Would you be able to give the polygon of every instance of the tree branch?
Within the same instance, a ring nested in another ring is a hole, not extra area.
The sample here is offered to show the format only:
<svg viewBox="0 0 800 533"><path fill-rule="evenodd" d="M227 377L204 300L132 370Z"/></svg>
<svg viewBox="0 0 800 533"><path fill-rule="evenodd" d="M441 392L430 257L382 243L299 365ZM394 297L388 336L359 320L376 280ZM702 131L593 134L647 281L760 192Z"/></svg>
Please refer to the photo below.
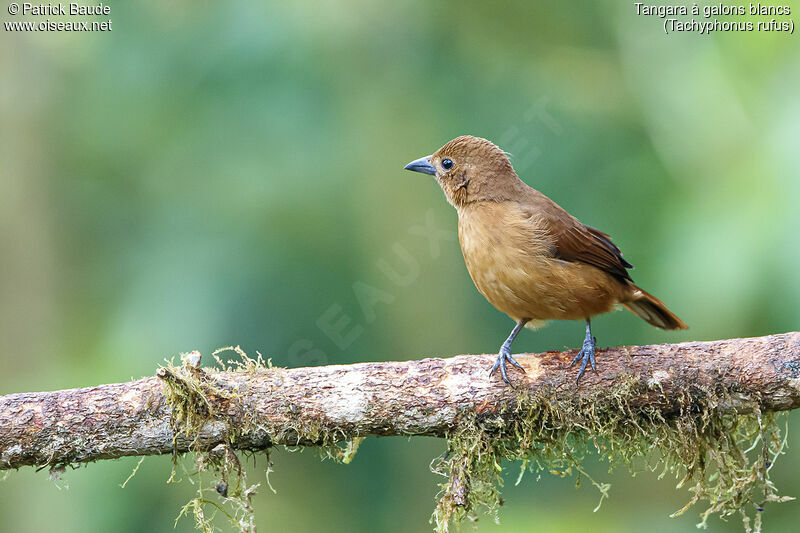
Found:
<svg viewBox="0 0 800 533"><path fill-rule="evenodd" d="M709 390L721 391L729 404L724 408L738 412L791 410L800 406L800 331L756 338L612 348L598 351L599 374L588 373L576 387L574 369L567 368L576 351L515 356L527 371L510 370L515 389L504 385L497 375L487 376L495 355L467 355L402 362L367 363L290 369L250 366L240 371L200 370L189 365L160 369L157 376L130 382L50 392L0 395L0 470L30 466L53 466L127 456L179 453L197 449L208 450L223 442L238 449L259 450L276 444L314 445L361 436L423 435L445 437L464 413L491 414L513 411L521 394L549 391L562 401L603 400L602 390L633 379L642 392L630 401L631 408L657 410L667 419L679 411L679 398L699 402Z"/></svg>

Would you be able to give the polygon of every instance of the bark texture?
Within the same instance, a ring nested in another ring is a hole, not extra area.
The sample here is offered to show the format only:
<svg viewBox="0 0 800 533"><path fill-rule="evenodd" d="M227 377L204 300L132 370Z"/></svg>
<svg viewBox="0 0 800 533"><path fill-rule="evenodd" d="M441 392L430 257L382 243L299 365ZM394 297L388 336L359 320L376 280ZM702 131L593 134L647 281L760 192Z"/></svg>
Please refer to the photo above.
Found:
<svg viewBox="0 0 800 533"><path fill-rule="evenodd" d="M514 410L520 392L552 391L561 399L579 399L598 387L612 387L622 380L637 380L642 386L642 395L634 399L633 406L658 408L666 418L677 413L677 399L719 390L730 400L730 409L741 412L790 410L800 406L800 331L756 338L598 349L599 374L588 372L577 387L574 382L576 369L567 367L577 351L516 355L526 374L509 366L513 388L487 373L496 355L466 355L401 362L383 362L288 369L258 367L247 371L225 372L185 367L159 370L157 376L124 383L49 392L0 395L0 470L29 466L53 466L127 456L178 453L230 443L237 449L259 450L276 444L311 445L362 436L420 435L442 437L457 424L461 413L493 413ZM167 401L174 390L186 401L180 407Z"/></svg>

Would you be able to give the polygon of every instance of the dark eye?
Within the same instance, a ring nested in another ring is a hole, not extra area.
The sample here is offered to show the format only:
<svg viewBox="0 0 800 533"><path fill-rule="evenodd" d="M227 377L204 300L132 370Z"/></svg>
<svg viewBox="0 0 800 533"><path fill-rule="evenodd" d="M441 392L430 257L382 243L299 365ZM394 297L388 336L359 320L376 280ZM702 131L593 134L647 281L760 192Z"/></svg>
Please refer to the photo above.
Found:
<svg viewBox="0 0 800 533"><path fill-rule="evenodd" d="M448 170L452 168L454 163L451 159L447 158L446 158L442 160L441 165L443 169Z"/></svg>

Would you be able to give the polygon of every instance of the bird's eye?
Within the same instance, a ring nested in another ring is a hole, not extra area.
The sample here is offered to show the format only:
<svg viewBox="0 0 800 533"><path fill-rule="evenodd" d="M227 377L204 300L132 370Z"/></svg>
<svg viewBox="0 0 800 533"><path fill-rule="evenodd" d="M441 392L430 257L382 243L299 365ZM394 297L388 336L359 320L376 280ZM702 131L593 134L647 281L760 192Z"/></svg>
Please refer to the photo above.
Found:
<svg viewBox="0 0 800 533"><path fill-rule="evenodd" d="M443 169L448 170L452 168L454 163L451 159L447 158L446 158L441 161L441 165Z"/></svg>

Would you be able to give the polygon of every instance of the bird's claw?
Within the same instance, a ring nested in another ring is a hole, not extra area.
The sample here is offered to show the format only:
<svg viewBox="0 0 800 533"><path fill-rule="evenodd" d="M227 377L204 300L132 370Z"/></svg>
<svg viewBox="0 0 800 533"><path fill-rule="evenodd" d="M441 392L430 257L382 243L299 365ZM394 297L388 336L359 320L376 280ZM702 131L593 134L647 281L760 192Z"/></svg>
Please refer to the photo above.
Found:
<svg viewBox="0 0 800 533"><path fill-rule="evenodd" d="M501 372L502 378L507 384L511 385L511 381L509 379L507 374L506 363L509 362L524 372L525 372L524 368L513 358L509 348L503 347L489 373L490 377L499 366Z"/></svg>
<svg viewBox="0 0 800 533"><path fill-rule="evenodd" d="M595 373L597 372L595 358L596 338L590 337L584 341L582 348L572 361L570 365L570 368L576 364L579 360L582 361L580 369L576 381L577 385L584 374L587 366L587 364L590 364L592 369Z"/></svg>

